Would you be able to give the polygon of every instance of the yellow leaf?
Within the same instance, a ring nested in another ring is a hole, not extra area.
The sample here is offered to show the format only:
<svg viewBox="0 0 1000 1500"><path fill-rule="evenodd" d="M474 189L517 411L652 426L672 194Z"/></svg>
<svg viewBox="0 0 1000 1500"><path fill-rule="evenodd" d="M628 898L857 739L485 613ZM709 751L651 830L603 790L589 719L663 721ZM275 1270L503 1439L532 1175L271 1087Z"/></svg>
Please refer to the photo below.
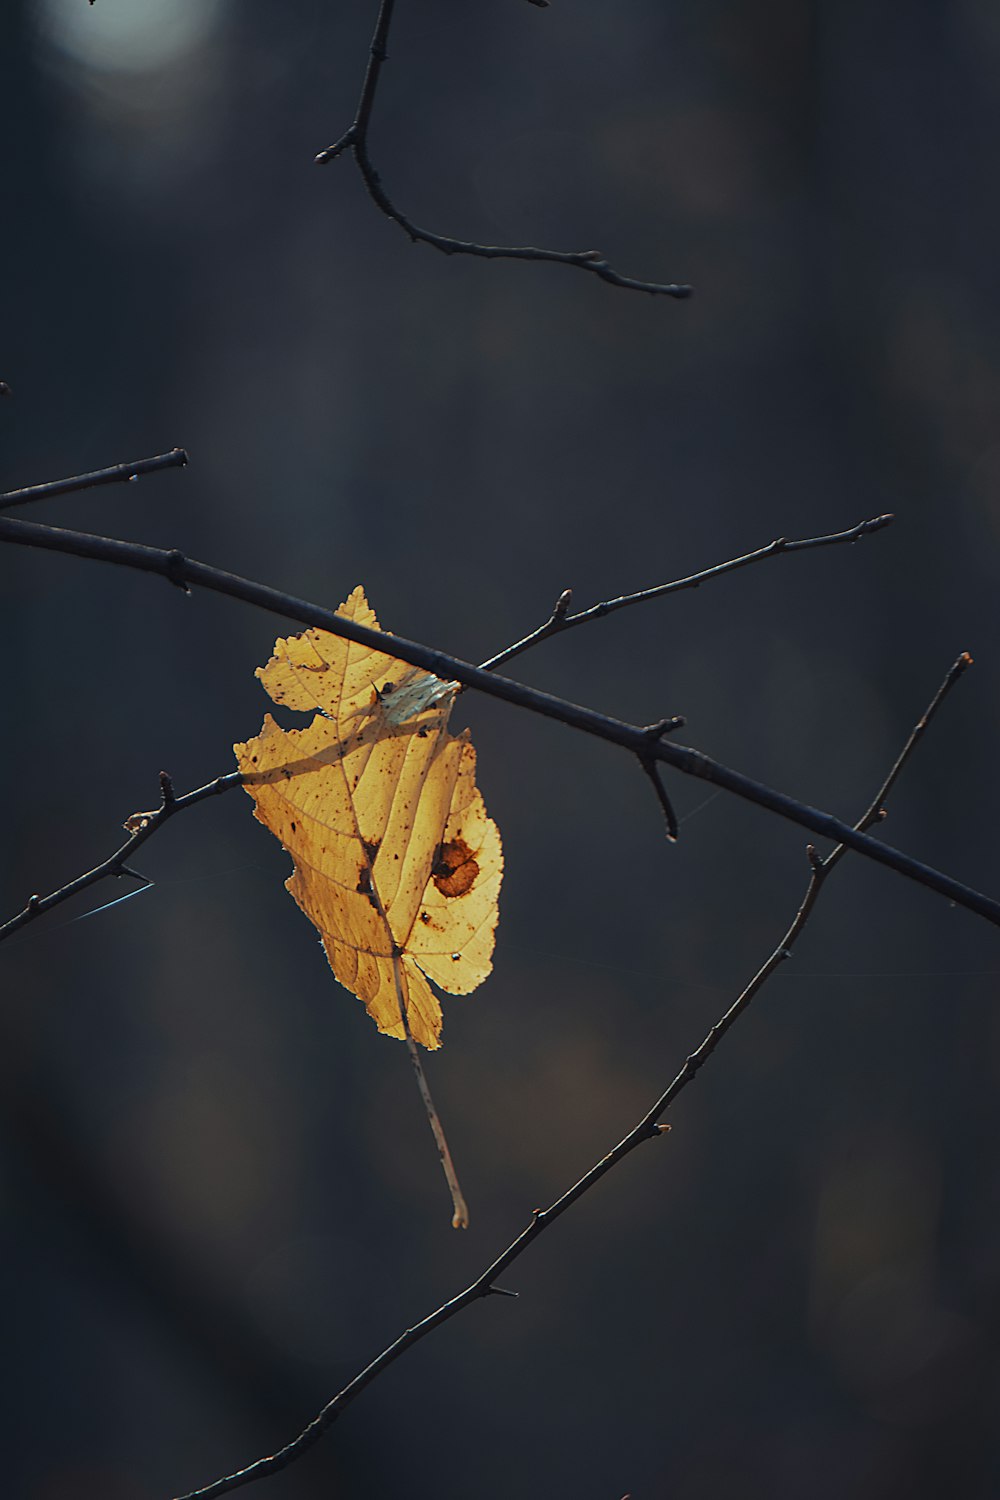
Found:
<svg viewBox="0 0 1000 1500"><path fill-rule="evenodd" d="M475 783L475 752L466 733L453 737L446 727L459 688L383 654L314 628L299 636L277 640L274 657L256 673L276 705L316 714L308 728L285 731L267 714L260 736L234 747L245 787L255 802L255 816L280 839L296 866L286 886L320 933L335 977L363 1002L381 1031L402 1039L408 1032L427 1049L440 1046L441 1009L428 980L451 994L467 994L490 973L503 861L500 838ZM363 624L380 628L360 587L338 612Z"/></svg>

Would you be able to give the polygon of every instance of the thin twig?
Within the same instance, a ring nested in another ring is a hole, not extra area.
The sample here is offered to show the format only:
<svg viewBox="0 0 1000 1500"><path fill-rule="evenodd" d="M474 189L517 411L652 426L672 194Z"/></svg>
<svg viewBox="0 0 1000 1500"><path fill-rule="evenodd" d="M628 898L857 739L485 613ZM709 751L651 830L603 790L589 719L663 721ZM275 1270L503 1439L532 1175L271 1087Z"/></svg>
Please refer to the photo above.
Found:
<svg viewBox="0 0 1000 1500"><path fill-rule="evenodd" d="M431 1093L417 1045L411 1030L404 996L399 951L394 944L392 959L397 1000L407 1048L419 1091L435 1142L452 1201L452 1227L458 1229L469 1228L469 1213L442 1123ZM381 909L381 903L373 883L372 890ZM383 911L383 916L388 929L388 921Z"/></svg>
<svg viewBox="0 0 1000 1500"><path fill-rule="evenodd" d="M170 818L189 807L240 784L241 778L239 771L222 776L178 798L174 793L169 777L161 771L161 806L153 811L132 814L124 826L131 836L124 844L103 862L46 896L32 895L23 910L0 926L0 941L10 937L16 932L51 909L105 878L127 876L141 880L146 879L130 868L127 862L138 848L143 844Z"/></svg>
<svg viewBox="0 0 1000 1500"><path fill-rule="evenodd" d="M547 620L534 631L484 663L484 669L493 670L544 640L580 625L606 616L629 606L689 589L696 589L704 582L778 555L840 544L851 544L888 526L895 519L891 513L860 522L846 531L799 540L779 538L756 550L686 577L602 602L572 614L568 613L572 590L564 590Z"/></svg>
<svg viewBox="0 0 1000 1500"><path fill-rule="evenodd" d="M443 680L451 680L622 747L640 758L656 760L682 773L710 783L825 838L837 841L1000 926L1000 902L854 828L842 820L756 781L690 747L663 739L650 746L648 728L629 724L507 678L389 632L374 630L339 614L267 586L187 558L181 553L0 516L0 541L35 546L157 574L185 591L195 584L399 658Z"/></svg>
<svg viewBox="0 0 1000 1500"><path fill-rule="evenodd" d="M130 463L122 463L63 480L53 481L0 494L0 511L54 496L108 484L135 480L138 476L169 468L182 467L189 463L185 449L175 448L169 452Z"/></svg>
<svg viewBox="0 0 1000 1500"><path fill-rule="evenodd" d="M667 838L672 842L676 842L679 834L678 821L670 799L662 780L659 766L647 749L647 753L640 753L638 757L641 768L650 780L665 820ZM671 733L684 726L685 722L682 716L674 716L646 727L647 744L650 750L666 733Z"/></svg>
<svg viewBox="0 0 1000 1500"><path fill-rule="evenodd" d="M300 1434L281 1449L203 1487L179 1496L176 1500L208 1500L285 1469L313 1445L342 1412L375 1379L410 1348L474 1302L499 1290L494 1284L544 1230L574 1204L638 1146L665 1133L670 1127L659 1122L665 1113L695 1076L771 975L790 957L792 948L812 914L824 882L848 848L842 844L820 861L811 853L812 875L797 914L773 951L736 1000L685 1061L677 1075L631 1131L546 1210L535 1210L528 1225L472 1284L402 1334L334 1396ZM854 826L859 832L882 817L884 801L941 703L972 660L964 653L953 665L931 703L914 728L898 758L870 806Z"/></svg>
<svg viewBox="0 0 1000 1500"><path fill-rule="evenodd" d="M462 254L491 259L510 259L554 262L584 269L617 287L681 299L691 295L692 288L685 284L661 284L622 276L611 267L598 250L573 252L553 251L531 246L499 246L461 240L420 228L397 208L386 192L369 154L368 138L371 116L382 68L387 56L387 46L395 0L381 0L369 52L368 61L354 121L337 141L317 154L314 160L323 165L348 152L352 154L370 197L383 214L402 228L412 241L427 244L447 255ZM532 0L537 5L548 0Z"/></svg>

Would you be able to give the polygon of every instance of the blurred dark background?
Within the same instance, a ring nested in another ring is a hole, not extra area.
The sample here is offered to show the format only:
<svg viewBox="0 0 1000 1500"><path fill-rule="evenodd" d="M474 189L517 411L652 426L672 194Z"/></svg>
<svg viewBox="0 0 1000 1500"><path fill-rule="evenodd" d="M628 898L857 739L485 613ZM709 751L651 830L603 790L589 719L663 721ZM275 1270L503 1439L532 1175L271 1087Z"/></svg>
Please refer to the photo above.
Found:
<svg viewBox="0 0 1000 1500"><path fill-rule="evenodd" d="M460 236L602 250L622 273L696 285L683 305L615 290L572 268L450 259L409 243L369 202L349 159L321 169L311 159L351 121L376 7L300 0L4 0L0 16L3 112L3 487L37 482L184 444L190 468L37 507L27 516L168 546L333 606L362 581L385 626L478 661L538 623L567 584L579 605L662 581L787 535L806 537L891 509L897 525L857 547L782 559L576 632L516 664L525 680L637 722L683 711L690 744L849 819L859 815L950 662L967 648L977 659L897 790L886 838L997 895L1000 520L999 13L995 1L633 0L629 5L401 0L370 144L390 190L419 223ZM807 878L803 832L696 784L673 783L683 840L669 847L647 783L625 755L471 694L455 716L474 730L485 797L505 836L507 871L494 977L473 997L446 1001L445 1048L428 1064L472 1208L473 1228L458 1236L406 1059L333 981L311 930L281 887L289 862L238 791L189 812L141 852L155 890L80 923L73 918L120 893L105 885L16 937L2 953L0 1108L4 1312L3 1493L19 1500L163 1500L279 1446L394 1335L466 1284L525 1223L634 1123L781 935ZM997 932L926 892L857 859L844 861L801 945L674 1112L671 1137L632 1156L507 1275L521 1300L490 1299L429 1339L368 1391L305 1461L259 1488L260 1500L354 1497L817 1500L1000 1494L1000 1034ZM69 558L6 548L0 557L6 652L2 914L108 855L129 812L155 805L161 766L184 791L232 768L231 744L257 731L266 702L252 674L285 624L233 602Z"/></svg>

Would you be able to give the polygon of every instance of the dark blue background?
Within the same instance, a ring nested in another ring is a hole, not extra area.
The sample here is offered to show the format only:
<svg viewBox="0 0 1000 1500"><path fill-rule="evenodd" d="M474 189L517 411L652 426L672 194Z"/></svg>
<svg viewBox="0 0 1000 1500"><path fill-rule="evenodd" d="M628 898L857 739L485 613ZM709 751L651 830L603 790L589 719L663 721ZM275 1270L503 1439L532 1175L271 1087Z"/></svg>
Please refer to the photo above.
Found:
<svg viewBox="0 0 1000 1500"><path fill-rule="evenodd" d="M684 305L617 291L575 269L439 257L378 216L350 163L312 164L352 119L375 5L144 3L143 55L126 54L111 0L6 0L0 13L4 113L2 275L5 488L186 445L191 468L38 507L37 518L172 547L333 606L362 581L385 626L478 661L538 623L567 584L579 605L665 580L786 535L831 531L891 509L897 525L858 547L783 559L581 630L517 664L525 680L640 723L683 711L690 744L844 817L859 815L951 660L965 648L978 659L896 791L886 838L997 895L1000 507L997 164L1000 32L994 0L879 6L852 0L631 0L627 5L401 0L370 142L389 189L418 223L461 236L602 250L622 273L696 285ZM485 797L504 834L507 870L494 977L473 997L446 1001L445 1049L428 1064L474 1216L458 1236L405 1057L333 981L312 932L281 887L289 864L238 791L186 814L141 853L155 891L81 923L67 906L5 948L0 985L0 1200L4 1301L3 1491L22 1500L162 1500L277 1447L392 1337L470 1280L517 1231L632 1125L780 937L807 878L803 833L695 784L673 784L683 840L669 848L647 782L622 753L469 694L455 716L474 730ZM521 1300L490 1299L427 1341L363 1396L307 1460L260 1490L270 1500L346 1497L819 1500L998 1494L1000 1244L998 934L890 873L847 859L798 949L675 1111L673 1134L623 1165L507 1275ZM253 676L280 624L244 606L69 558L11 549L0 554L5 647L2 908L7 914L109 854L127 814L155 804L161 766L186 790L232 768L231 744L256 732L266 703Z"/></svg>

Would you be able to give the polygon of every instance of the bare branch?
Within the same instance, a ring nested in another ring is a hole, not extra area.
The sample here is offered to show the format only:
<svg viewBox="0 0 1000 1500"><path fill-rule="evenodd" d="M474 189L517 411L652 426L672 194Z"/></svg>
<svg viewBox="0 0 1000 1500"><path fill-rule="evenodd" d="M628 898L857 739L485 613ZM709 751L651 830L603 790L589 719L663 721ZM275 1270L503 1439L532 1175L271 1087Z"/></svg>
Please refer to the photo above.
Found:
<svg viewBox="0 0 1000 1500"><path fill-rule="evenodd" d="M189 807L240 784L240 772L232 772L180 797L175 796L170 778L164 772L160 772L161 806L153 811L132 814L124 825L131 837L102 863L46 896L32 895L23 910L0 927L0 941L8 938L35 919L105 878L125 875L141 880L146 879L130 868L126 862L168 819Z"/></svg>
<svg viewBox="0 0 1000 1500"><path fill-rule="evenodd" d="M651 782L660 807L664 815L667 838L672 842L676 842L678 835L678 824L675 812L661 777L658 765L647 758L640 757L640 765Z"/></svg>
<svg viewBox="0 0 1000 1500"><path fill-rule="evenodd" d="M629 606L689 589L696 589L704 582L778 555L846 543L851 544L888 526L895 519L891 513L863 521L843 532L799 540L780 538L754 551L674 581L605 601L573 614L568 613L572 590L564 590L547 620L533 632L484 663L485 670L492 670L545 640L577 626L606 616Z"/></svg>
<svg viewBox="0 0 1000 1500"><path fill-rule="evenodd" d="M317 154L316 163L325 164L348 152L352 153L369 195L383 214L402 228L412 241L427 244L447 255L462 254L491 259L510 259L554 262L584 269L617 287L681 299L691 296L692 288L685 284L661 284L622 276L611 267L598 250L573 252L548 250L531 246L499 246L461 240L420 228L398 209L387 193L369 155L368 136L371 116L382 67L387 57L387 46L395 0L381 0L369 53L369 58L354 120L346 132L334 143ZM534 4L547 5L548 0L532 0Z"/></svg>
<svg viewBox="0 0 1000 1500"><path fill-rule="evenodd" d="M53 550L157 574L186 591L194 584L395 656L443 680L451 680L624 748L641 759L651 759L726 790L818 835L839 842L1000 926L1000 902L856 829L842 820L754 780L690 747L662 739L651 745L647 729L607 716L396 635L370 629L335 612L189 558L182 553L0 516L0 540Z"/></svg>
<svg viewBox="0 0 1000 1500"><path fill-rule="evenodd" d="M169 468L182 467L189 463L185 449L175 448L169 452L130 463L122 463L63 480L49 482L0 494L0 511L62 494L118 482L129 482L141 475Z"/></svg>
<svg viewBox="0 0 1000 1500"><path fill-rule="evenodd" d="M662 780L659 767L650 754L651 747L660 741L665 734L674 732L685 725L683 716L673 716L646 727L647 750L638 757L640 766L651 782L665 820L667 838L672 842L676 842L679 832L677 818L668 794Z"/></svg>
<svg viewBox="0 0 1000 1500"><path fill-rule="evenodd" d="M711 1055L772 974L791 956L792 948L812 914L824 882L848 846L841 845L813 867L812 876L796 916L771 954L736 1000L685 1061L678 1074L631 1131L546 1210L534 1210L528 1225L470 1286L403 1333L343 1388L298 1436L281 1449L203 1487L179 1496L175 1500L209 1500L285 1469L313 1446L343 1411L376 1378L410 1348L474 1302L492 1294L512 1295L494 1284L539 1235L637 1147L670 1129L659 1121ZM954 664L925 713L918 722L872 804L853 827L858 833L881 816L882 804L929 723L954 684L972 661L965 653Z"/></svg>

